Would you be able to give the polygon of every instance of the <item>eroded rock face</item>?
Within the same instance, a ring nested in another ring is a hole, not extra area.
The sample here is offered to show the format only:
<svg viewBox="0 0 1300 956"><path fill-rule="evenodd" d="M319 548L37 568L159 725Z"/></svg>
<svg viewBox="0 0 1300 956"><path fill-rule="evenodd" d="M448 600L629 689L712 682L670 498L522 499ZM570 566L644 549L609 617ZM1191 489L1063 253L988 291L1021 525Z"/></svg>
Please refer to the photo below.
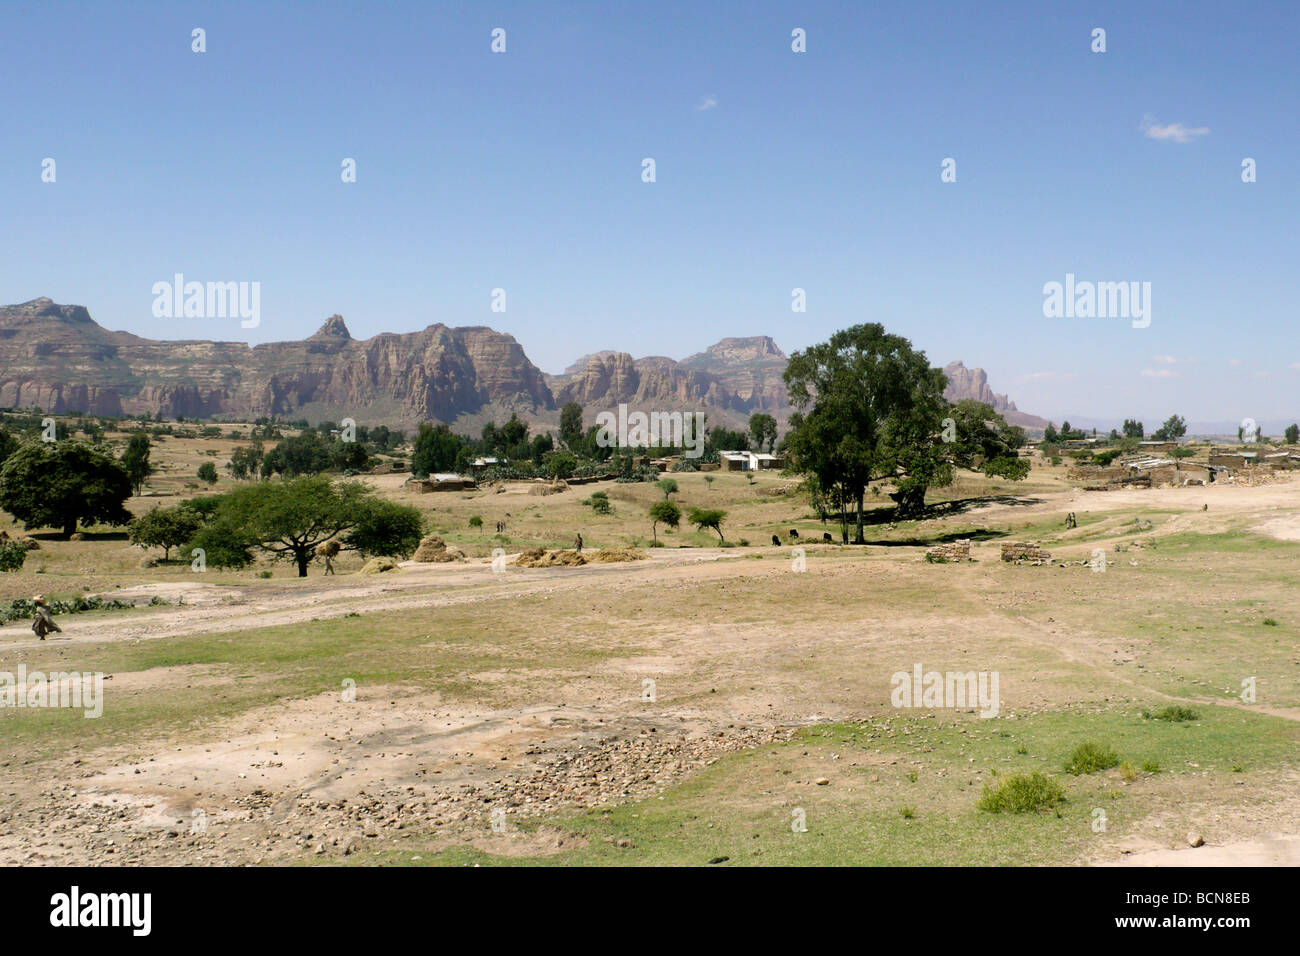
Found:
<svg viewBox="0 0 1300 956"><path fill-rule="evenodd" d="M1004 416L1008 423L1025 427L1042 428L1047 424L1047 420L1019 411L1014 403L1005 394L995 393L989 385L986 372L981 368L968 368L959 360L945 366L943 371L949 382L944 394L945 399L953 403L964 400L972 400L988 404Z"/></svg>
<svg viewBox="0 0 1300 956"><path fill-rule="evenodd" d="M575 400L592 414L625 404L647 410L708 412L711 423L742 427L752 412L768 412L784 425L791 411L782 377L788 358L768 336L728 338L681 361L659 356L636 359L626 352L604 351L585 356L556 377L542 374L513 337L482 326L453 328L439 323L411 333L386 333L361 341L352 338L342 317L334 314L308 339L251 346L241 342L152 340L99 326L84 307L63 305L44 298L0 308L0 407L38 408L48 412L200 418L218 416L248 419L269 416L317 421L351 416L369 423L407 427L425 420L449 422L486 410L494 415L513 411L545 428L558 423L558 407ZM948 400L973 399L988 403L1015 424L1041 428L1047 421L1019 411L1007 396L992 392L983 369L967 369L961 361L946 366Z"/></svg>
<svg viewBox="0 0 1300 956"><path fill-rule="evenodd" d="M0 308L0 406L37 407L50 412L84 411L89 413L202 417L218 415L248 418L272 415L315 418L364 415L369 421L407 424L430 419L449 422L490 402L528 414L554 409L554 399L542 376L513 338L484 327L452 328L437 323L419 332L380 335L362 342L352 339L341 316L332 316L307 340L249 346L241 342L157 341L101 328L82 306L60 306L45 298L18 305Z"/></svg>

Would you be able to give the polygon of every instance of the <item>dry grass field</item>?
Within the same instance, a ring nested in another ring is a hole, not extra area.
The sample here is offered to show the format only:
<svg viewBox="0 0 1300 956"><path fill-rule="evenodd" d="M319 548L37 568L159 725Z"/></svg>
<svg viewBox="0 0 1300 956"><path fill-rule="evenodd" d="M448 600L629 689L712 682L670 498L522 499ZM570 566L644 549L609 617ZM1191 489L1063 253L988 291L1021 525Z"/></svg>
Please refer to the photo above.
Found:
<svg viewBox="0 0 1300 956"><path fill-rule="evenodd" d="M430 530L467 554L465 563L413 564L382 575L358 575L361 559L344 554L336 576L299 579L287 563L196 574L185 559L146 568L121 529L94 529L67 543L42 532L22 571L0 575L0 597L100 595L137 601L138 608L60 615L61 632L42 644L21 620L0 627L0 672L104 672L103 716L65 709L0 708L0 863L603 864L1052 864L1300 862L1300 482L1294 474L1263 485L1082 492L1061 467L1038 462L1020 484L968 476L930 501L947 505L930 521L868 524L866 546L831 545L794 481L779 475L677 474L679 504L726 509L725 548L713 532L658 530L662 547L650 548L654 485L601 482L538 497L525 482L437 495L407 493L398 474L365 478L386 496L420 508ZM968 707L894 707L891 674L922 669L997 674L997 716ZM214 460L223 476L233 440L168 438L153 449L162 470L128 506L136 513L194 494L199 463ZM492 568L493 549L568 548L579 531L588 549L640 547L645 560L558 568ZM1035 770L1061 786L1065 799L1034 813L992 812L979 806L984 794ZM1078 775L1064 769L1073 749L1089 742L1114 750L1118 764ZM1001 542L1035 541L1054 555L1050 565L1002 563ZM927 545L970 537L971 563L927 563ZM614 513L600 516L582 502L598 489L608 493ZM1097 548L1107 555L1104 573L1087 566Z"/></svg>

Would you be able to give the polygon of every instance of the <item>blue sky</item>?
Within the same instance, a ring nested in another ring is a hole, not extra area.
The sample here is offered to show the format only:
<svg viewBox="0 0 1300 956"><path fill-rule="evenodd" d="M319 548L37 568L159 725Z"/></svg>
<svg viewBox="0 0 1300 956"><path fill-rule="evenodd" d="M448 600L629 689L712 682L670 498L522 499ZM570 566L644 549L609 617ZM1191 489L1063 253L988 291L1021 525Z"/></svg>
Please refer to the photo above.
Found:
<svg viewBox="0 0 1300 956"><path fill-rule="evenodd" d="M1052 417L1226 420L1300 418L1300 347L1295 293L1300 182L1299 7L1293 3L914 3L462 3L5 4L0 9L0 78L7 112L0 133L0 302L48 297L87 306L100 324L153 337L269 341L305 337L337 311L357 338L432 324L489 325L514 335L540 368L556 372L583 353L606 348L683 358L726 336L768 334L788 353L855 322L878 321L924 348L934 362L978 365L1025 410ZM1139 330L1123 319L1045 319L1042 286L1069 272L1083 280L1151 282L1152 324ZM155 319L151 286L178 272L195 281L260 281L263 321ZM340 182L343 158L357 159L357 183ZM807 53L790 51L792 28L807 30ZM1241 182L1242 158L1257 160L1258 182ZM491 289L506 289L507 312L490 312ZM807 313L790 311L793 287L807 290ZM206 29L207 53L191 53L192 28ZM940 182L940 161L956 159L957 182ZM41 183L43 158L57 160L57 183ZM507 53L490 52L494 27L506 29ZM1105 54L1089 50L1094 27L1107 30ZM657 182L641 182L642 158L656 159Z"/></svg>

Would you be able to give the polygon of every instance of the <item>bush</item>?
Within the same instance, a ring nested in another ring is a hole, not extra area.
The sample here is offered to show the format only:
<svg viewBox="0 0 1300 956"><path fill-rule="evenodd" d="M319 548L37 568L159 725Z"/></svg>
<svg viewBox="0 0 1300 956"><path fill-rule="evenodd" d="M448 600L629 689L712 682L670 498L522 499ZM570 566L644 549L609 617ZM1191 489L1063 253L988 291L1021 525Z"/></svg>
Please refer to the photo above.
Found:
<svg viewBox="0 0 1300 956"><path fill-rule="evenodd" d="M470 517L468 524L470 528L481 529L483 525L482 517L478 515L475 515Z"/></svg>
<svg viewBox="0 0 1300 956"><path fill-rule="evenodd" d="M977 806L981 809L993 813L1022 813L1049 810L1066 800L1064 790L1055 780L1036 771L1029 774L1019 774L1008 777L995 788L986 785Z"/></svg>
<svg viewBox="0 0 1300 956"><path fill-rule="evenodd" d="M1146 719L1154 719L1175 722L1193 721L1199 719L1199 714L1190 708L1179 705L1172 705L1155 712L1143 711L1142 716Z"/></svg>
<svg viewBox="0 0 1300 956"><path fill-rule="evenodd" d="M27 548L15 541L8 541L0 545L0 572L9 572L21 570L27 553Z"/></svg>
<svg viewBox="0 0 1300 956"><path fill-rule="evenodd" d="M1074 775L1089 774L1117 766L1119 762L1118 756L1110 746L1089 741L1076 747L1065 764L1065 770Z"/></svg>

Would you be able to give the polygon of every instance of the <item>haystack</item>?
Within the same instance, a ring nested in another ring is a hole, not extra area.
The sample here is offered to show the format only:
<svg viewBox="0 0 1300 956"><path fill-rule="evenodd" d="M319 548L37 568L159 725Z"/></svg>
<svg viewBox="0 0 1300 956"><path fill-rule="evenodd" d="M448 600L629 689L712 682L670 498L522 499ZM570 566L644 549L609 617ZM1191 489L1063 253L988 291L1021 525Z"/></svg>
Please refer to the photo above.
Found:
<svg viewBox="0 0 1300 956"><path fill-rule="evenodd" d="M529 493L532 496L545 496L563 492L570 486L565 482L561 480L551 483L541 483L535 484L530 488Z"/></svg>
<svg viewBox="0 0 1300 956"><path fill-rule="evenodd" d="M413 557L414 561L424 563L451 563L465 560L465 555L458 550L448 548L445 542L438 535L430 535L422 539Z"/></svg>
<svg viewBox="0 0 1300 956"><path fill-rule="evenodd" d="M396 571L400 570L397 561L390 557L374 557L367 561L364 566L360 569L360 573L365 574L377 574Z"/></svg>

